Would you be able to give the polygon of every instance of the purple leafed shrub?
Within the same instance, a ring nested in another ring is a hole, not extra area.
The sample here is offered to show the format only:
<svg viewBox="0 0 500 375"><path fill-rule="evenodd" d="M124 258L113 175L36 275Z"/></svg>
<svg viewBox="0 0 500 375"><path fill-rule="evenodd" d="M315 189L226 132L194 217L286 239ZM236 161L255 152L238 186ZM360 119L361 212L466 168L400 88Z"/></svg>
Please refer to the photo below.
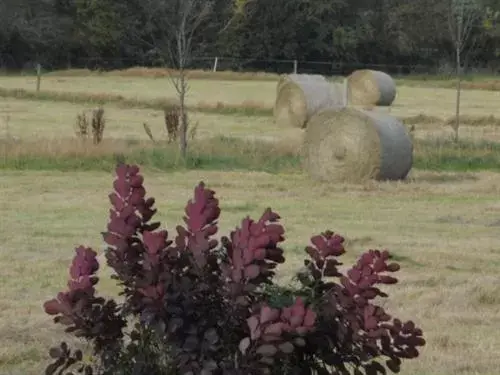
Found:
<svg viewBox="0 0 500 375"><path fill-rule="evenodd" d="M343 238L329 231L311 238L311 245L305 248L308 257L302 270L297 273L298 286L291 288L272 284L276 266L285 261L280 245L284 240L284 230L279 222L280 216L268 208L257 222L247 217L229 236L215 240L220 209L215 193L200 182L185 209L184 224L176 227L174 236L159 228L161 224L151 221L156 212L154 198L147 198L138 166L118 165L113 191L109 196L112 205L107 231L102 234L107 245L106 258L122 291L119 302L99 297L96 292L98 263L95 250L79 246L71 265L68 289L43 305L46 313L54 316L54 322L66 326L66 331L89 342L93 352L87 357L79 350L71 350L65 342L49 351L54 361L46 368L46 374L131 374L141 375L222 374L226 375L279 374L386 374L386 368L398 373L403 359L418 357L418 347L425 345L421 330L411 320L405 323L392 317L373 302L376 297L388 297L377 285L397 283L397 279L388 275L399 270L386 251L371 250L362 255L356 264L345 273L340 272L338 257L344 253Z"/></svg>

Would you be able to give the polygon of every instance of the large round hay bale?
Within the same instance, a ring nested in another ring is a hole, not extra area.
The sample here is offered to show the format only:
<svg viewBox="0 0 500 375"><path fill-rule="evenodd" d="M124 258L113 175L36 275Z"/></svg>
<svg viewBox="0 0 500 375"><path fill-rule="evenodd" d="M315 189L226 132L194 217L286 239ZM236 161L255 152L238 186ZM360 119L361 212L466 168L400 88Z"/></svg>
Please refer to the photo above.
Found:
<svg viewBox="0 0 500 375"><path fill-rule="evenodd" d="M344 107L348 105L346 94L344 91L345 90L344 85L342 82L335 82L331 84L332 97L333 95L335 105L334 106L335 108Z"/></svg>
<svg viewBox="0 0 500 375"><path fill-rule="evenodd" d="M275 122L278 126L305 128L312 115L323 109L330 108L337 108L343 106L342 95L338 95L338 90L325 79L311 76L305 77L298 75L290 75L279 84L273 113Z"/></svg>
<svg viewBox="0 0 500 375"><path fill-rule="evenodd" d="M327 82L326 78L325 77L321 75L311 74L297 74L293 73L295 74L287 74L281 75L278 81L276 89L276 94L278 95L281 88L283 84L290 81L294 81L294 82L299 80L307 82L314 81Z"/></svg>
<svg viewBox="0 0 500 375"><path fill-rule="evenodd" d="M396 98L396 85L391 76L384 72L373 70L356 70L348 78L348 93L349 103L353 105L361 105L390 106Z"/></svg>
<svg viewBox="0 0 500 375"><path fill-rule="evenodd" d="M360 182L371 179L382 180L395 180L404 179L411 169L413 161L413 146L409 135L404 125L394 117L384 113L361 110L353 108L343 108L338 110L330 109L322 111L311 118L306 129L304 140L304 167L312 178L323 181L338 182Z"/></svg>

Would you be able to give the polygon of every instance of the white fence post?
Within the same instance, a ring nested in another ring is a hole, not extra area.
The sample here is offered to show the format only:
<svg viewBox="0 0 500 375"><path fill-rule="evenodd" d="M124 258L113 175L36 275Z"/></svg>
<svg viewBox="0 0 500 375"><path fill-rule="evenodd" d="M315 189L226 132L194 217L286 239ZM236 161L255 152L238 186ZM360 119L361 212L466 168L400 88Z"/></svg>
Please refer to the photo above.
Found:
<svg viewBox="0 0 500 375"><path fill-rule="evenodd" d="M213 72L217 72L218 62L218 57L215 57L214 63L213 66Z"/></svg>
<svg viewBox="0 0 500 375"><path fill-rule="evenodd" d="M298 61L296 60L294 60L294 74L297 74L298 68Z"/></svg>

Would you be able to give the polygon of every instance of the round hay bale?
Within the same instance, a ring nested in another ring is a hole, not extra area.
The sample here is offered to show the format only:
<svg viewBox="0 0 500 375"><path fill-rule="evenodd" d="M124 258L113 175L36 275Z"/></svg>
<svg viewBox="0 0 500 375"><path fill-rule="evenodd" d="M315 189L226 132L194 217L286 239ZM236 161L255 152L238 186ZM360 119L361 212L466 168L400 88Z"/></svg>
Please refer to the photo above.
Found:
<svg viewBox="0 0 500 375"><path fill-rule="evenodd" d="M303 150L304 154L304 167L312 178L323 181L336 182L362 182L370 179L381 180L395 180L404 179L411 169L413 161L413 146L409 135L404 125L394 117L387 114L361 110L353 108L343 108L338 110L332 109L324 110L312 117L308 124L305 134Z"/></svg>
<svg viewBox="0 0 500 375"><path fill-rule="evenodd" d="M289 74L287 75L281 75L278 81L276 91L276 95L279 95L279 92L282 86L285 82L292 81L297 81L299 80L308 82L313 81L327 82L326 78L324 76L320 75L298 74Z"/></svg>
<svg viewBox="0 0 500 375"><path fill-rule="evenodd" d="M300 128L305 128L312 115L323 109L330 108L338 108L343 106L342 95L338 95L338 90L328 82L325 78L298 77L296 75L286 77L280 84L273 111L275 122L278 126L290 126Z"/></svg>
<svg viewBox="0 0 500 375"><path fill-rule="evenodd" d="M332 97L333 96L336 108L340 107L344 107L347 106L346 98L344 98L344 89L345 91L344 84L341 82L335 82L331 84Z"/></svg>
<svg viewBox="0 0 500 375"><path fill-rule="evenodd" d="M381 71L371 70L356 70L348 78L348 93L349 103L353 105L365 105L386 106L390 106L396 98L396 85L391 76Z"/></svg>

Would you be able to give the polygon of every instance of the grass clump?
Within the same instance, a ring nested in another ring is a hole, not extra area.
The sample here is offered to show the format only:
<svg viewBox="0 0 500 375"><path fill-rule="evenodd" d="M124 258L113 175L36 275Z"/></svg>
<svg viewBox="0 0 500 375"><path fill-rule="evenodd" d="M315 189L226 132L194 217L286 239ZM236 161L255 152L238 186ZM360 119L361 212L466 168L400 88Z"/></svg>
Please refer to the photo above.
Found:
<svg viewBox="0 0 500 375"><path fill-rule="evenodd" d="M96 145L102 142L103 139L106 120L104 116L105 112L103 107L99 107L92 111L90 120L88 117L88 114L84 111L76 115L75 130L76 136L83 141L88 141L90 134L89 128L91 130L93 143Z"/></svg>

